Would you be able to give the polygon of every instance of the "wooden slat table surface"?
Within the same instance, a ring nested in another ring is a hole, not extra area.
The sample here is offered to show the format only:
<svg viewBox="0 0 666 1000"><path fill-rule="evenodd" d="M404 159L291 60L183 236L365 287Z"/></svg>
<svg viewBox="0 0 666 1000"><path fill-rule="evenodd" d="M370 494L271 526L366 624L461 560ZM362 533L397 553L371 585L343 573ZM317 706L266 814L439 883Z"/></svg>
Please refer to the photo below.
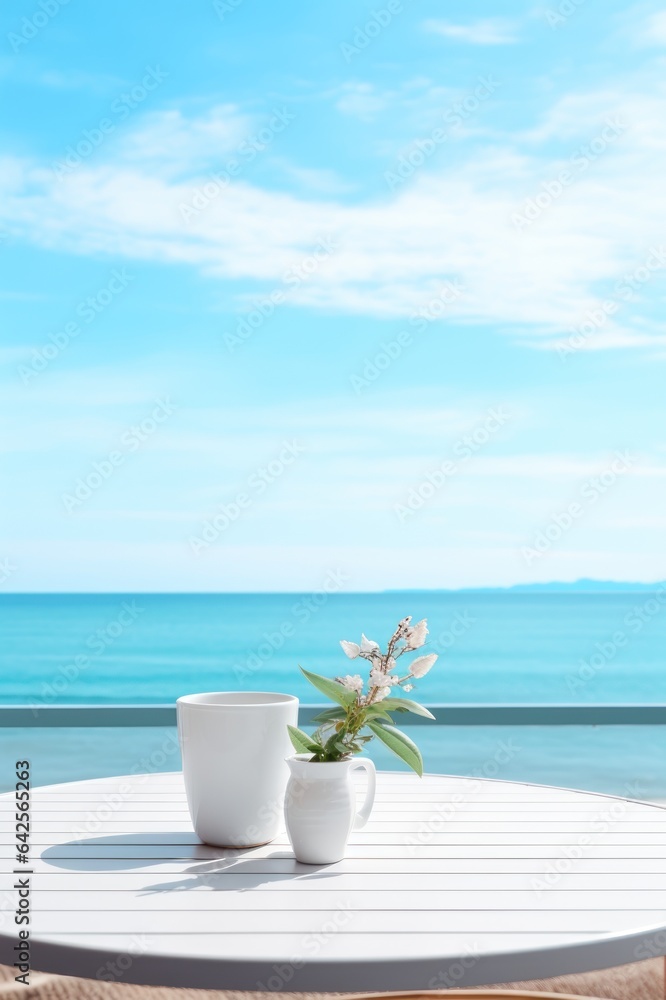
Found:
<svg viewBox="0 0 666 1000"><path fill-rule="evenodd" d="M538 978L622 964L666 953L666 812L659 806L557 788L487 780L381 772L375 810L366 829L353 834L345 861L320 868L296 863L285 835L265 847L241 852L205 847L192 831L180 773L138 775L40 787L32 791L30 944L33 969L93 978L158 985L257 990L345 991L441 988ZM12 965L17 937L12 915L17 902L15 844L13 795L0 796L0 962Z"/></svg>

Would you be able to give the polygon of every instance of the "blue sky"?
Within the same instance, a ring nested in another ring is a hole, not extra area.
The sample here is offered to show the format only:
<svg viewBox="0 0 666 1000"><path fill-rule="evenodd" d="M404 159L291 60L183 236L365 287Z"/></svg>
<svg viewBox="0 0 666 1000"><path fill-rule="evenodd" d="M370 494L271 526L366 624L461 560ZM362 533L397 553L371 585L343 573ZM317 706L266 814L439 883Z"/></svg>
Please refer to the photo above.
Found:
<svg viewBox="0 0 666 1000"><path fill-rule="evenodd" d="M318 590L335 574L343 590L494 585L585 576L649 581L662 578L666 465L663 432L666 335L662 325L666 255L663 182L666 142L666 14L655 4L563 0L558 4L401 2L274 5L263 0L145 4L45 0L2 11L0 71L3 94L0 219L4 500L0 587L16 590Z"/></svg>

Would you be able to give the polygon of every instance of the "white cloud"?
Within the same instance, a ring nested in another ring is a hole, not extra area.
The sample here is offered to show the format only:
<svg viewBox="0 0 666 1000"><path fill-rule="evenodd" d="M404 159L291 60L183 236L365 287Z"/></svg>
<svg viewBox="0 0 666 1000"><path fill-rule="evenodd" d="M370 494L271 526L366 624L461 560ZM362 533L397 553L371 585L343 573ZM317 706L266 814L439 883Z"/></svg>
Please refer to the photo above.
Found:
<svg viewBox="0 0 666 1000"><path fill-rule="evenodd" d="M654 13L646 20L640 24L635 33L635 37L639 43L648 46L656 46L660 47L666 44L666 11L661 10Z"/></svg>
<svg viewBox="0 0 666 1000"><path fill-rule="evenodd" d="M260 187L240 177L227 189L214 189L203 208L187 223L181 210L211 178L199 166L217 150L227 149L250 125L234 106L217 107L202 117L187 119L179 110L148 116L122 149L124 160L96 158L59 180L38 164L6 157L0 165L0 181L5 227L42 246L82 254L104 254L190 265L219 280L255 279L259 296L284 287L284 273L308 257L321 239L331 237L338 246L289 296L290 304L371 316L406 318L435 297L445 278L459 278L466 289L446 314L458 324L494 322L516 339L551 349L607 295L606 287L643 262L651 246L659 246L664 234L655 207L663 198L662 162L654 154L666 145L666 90L642 95L636 82L616 90L573 95L556 103L533 132L470 153L468 158L424 166L391 193L379 180L376 196L350 204L335 194L290 194ZM651 279L637 300L586 345L587 349L656 348L663 341L659 330L644 323L658 278ZM590 154L569 185L551 198L545 188L597 134L607 116L615 114L627 126L605 150ZM569 151L554 161L540 153L540 144L557 136ZM530 225L517 226L514 219L537 197L545 206ZM627 177L640 177L640 183L627 184Z"/></svg>
<svg viewBox="0 0 666 1000"><path fill-rule="evenodd" d="M40 69L33 67L30 73L31 80L49 88L60 90L68 90L83 89L97 93L107 93L110 88L117 89L128 83L121 78L110 74L96 73L70 69L66 73L58 70Z"/></svg>
<svg viewBox="0 0 666 1000"><path fill-rule="evenodd" d="M282 171L288 179L298 184L302 190L328 195L339 195L355 190L356 185L344 181L334 170L302 167L297 166L282 158L271 156L271 162L272 166Z"/></svg>
<svg viewBox="0 0 666 1000"><path fill-rule="evenodd" d="M652 103L648 95L641 95L638 99L632 93L624 94L617 89L608 88L591 92L566 95L557 101L544 115L542 119L535 127L521 134L521 138L535 144L542 143L550 139L590 141L602 130L611 116L619 120L620 127L629 128L635 125L637 111L639 120L648 117L648 107L645 102ZM657 104L661 107L662 100L657 96ZM635 107L639 101L641 106Z"/></svg>
<svg viewBox="0 0 666 1000"><path fill-rule="evenodd" d="M336 102L336 108L344 114L351 115L365 121L369 121L375 118L377 114L385 110L389 103L389 95L385 93L379 93L373 84L362 82L349 82L343 86L341 95Z"/></svg>
<svg viewBox="0 0 666 1000"><path fill-rule="evenodd" d="M364 122L374 121L384 114L386 123L390 122L390 130L385 137L375 141L373 147L375 154L386 158L395 155L396 149L406 141L413 141L415 132L424 133L441 124L446 112L453 114L460 110L459 104L471 95L480 82L480 77L471 88L446 86L425 76L416 76L396 83L389 88L378 86L366 80L349 80L322 93L320 97L332 101L336 109L347 116L354 117ZM455 131L459 133L462 117L455 124Z"/></svg>
<svg viewBox="0 0 666 1000"><path fill-rule="evenodd" d="M170 176L179 173L210 167L223 167L230 154L237 151L239 145L252 134L252 118L242 113L235 105L228 104L214 106L204 114L187 118L180 109L161 110L144 116L136 127L131 130L121 142L118 151L122 160L129 164L139 164Z"/></svg>
<svg viewBox="0 0 666 1000"><path fill-rule="evenodd" d="M468 24L457 24L439 19L430 19L425 22L424 26L427 31L447 38L471 44L482 45L496 45L511 44L518 41L515 23L499 18L489 18L487 19L480 19Z"/></svg>

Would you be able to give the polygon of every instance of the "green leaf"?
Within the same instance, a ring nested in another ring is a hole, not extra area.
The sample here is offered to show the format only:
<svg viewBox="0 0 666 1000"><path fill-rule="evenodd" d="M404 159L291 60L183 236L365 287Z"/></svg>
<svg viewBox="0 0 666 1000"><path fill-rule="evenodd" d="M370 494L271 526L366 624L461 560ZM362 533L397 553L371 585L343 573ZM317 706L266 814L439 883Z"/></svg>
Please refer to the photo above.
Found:
<svg viewBox="0 0 666 1000"><path fill-rule="evenodd" d="M368 720L374 718L382 718L392 724L393 721L387 710L383 707L385 703L383 703L369 706L366 712L366 717Z"/></svg>
<svg viewBox="0 0 666 1000"><path fill-rule="evenodd" d="M315 717L312 721L315 723L322 723L340 721L345 720L347 712L341 707L335 707L326 710Z"/></svg>
<svg viewBox="0 0 666 1000"><path fill-rule="evenodd" d="M379 721L369 721L368 727L389 749L401 759L421 777L423 773L423 762L421 754L417 746L403 733L395 727Z"/></svg>
<svg viewBox="0 0 666 1000"><path fill-rule="evenodd" d="M291 742L297 752L301 753L312 752L318 752L321 748L309 735L296 727L288 725L288 731Z"/></svg>
<svg viewBox="0 0 666 1000"><path fill-rule="evenodd" d="M389 711L406 711L427 718L435 720L435 716L427 709L414 701L409 699L388 697L382 701L381 705Z"/></svg>
<svg viewBox="0 0 666 1000"><path fill-rule="evenodd" d="M356 701L357 695L355 691L350 691L338 682L306 670L301 667L301 671L311 684L327 697L343 707L349 706Z"/></svg>
<svg viewBox="0 0 666 1000"><path fill-rule="evenodd" d="M337 731L330 736L324 745L324 749L327 753L334 749L337 745L340 738Z"/></svg>

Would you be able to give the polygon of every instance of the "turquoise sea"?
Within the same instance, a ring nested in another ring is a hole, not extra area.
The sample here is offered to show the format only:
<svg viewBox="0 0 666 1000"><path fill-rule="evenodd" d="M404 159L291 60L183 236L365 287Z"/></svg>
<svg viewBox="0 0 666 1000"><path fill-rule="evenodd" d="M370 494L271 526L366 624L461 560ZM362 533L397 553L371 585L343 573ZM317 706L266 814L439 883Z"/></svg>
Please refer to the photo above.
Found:
<svg viewBox="0 0 666 1000"><path fill-rule="evenodd" d="M428 650L441 654L438 664L420 685L419 698L435 702L666 702L666 608L649 592L599 594L450 593L209 595L3 595L0 599L3 623L0 653L0 703L96 703L169 702L188 691L257 689L289 691L306 700L318 700L297 672L298 664L329 675L356 669L339 648L339 638L358 640L361 630L382 645L401 616L428 617L430 632Z"/></svg>
<svg viewBox="0 0 666 1000"><path fill-rule="evenodd" d="M428 650L440 653L440 660L412 695L425 702L546 703L666 702L666 611L657 591L609 593L422 592L371 594L2 595L0 602L3 623L0 650L0 704L166 703L188 692L211 690L272 690L293 692L305 702L319 700L298 672L298 664L325 674L356 672L357 665L346 659L338 644L340 637L358 641L361 631L383 644L401 616L428 617L430 631ZM666 739L659 727L439 727L413 731L424 751L428 768L468 774L489 764L500 739L511 737L521 743L521 751L509 755L498 776L564 783L618 792L640 779L651 794L666 794L666 778L661 776ZM146 751L168 738L157 731L26 731L5 731L1 738L33 747L44 781L131 769ZM176 750L155 767L178 767ZM379 752L382 766L394 765Z"/></svg>

